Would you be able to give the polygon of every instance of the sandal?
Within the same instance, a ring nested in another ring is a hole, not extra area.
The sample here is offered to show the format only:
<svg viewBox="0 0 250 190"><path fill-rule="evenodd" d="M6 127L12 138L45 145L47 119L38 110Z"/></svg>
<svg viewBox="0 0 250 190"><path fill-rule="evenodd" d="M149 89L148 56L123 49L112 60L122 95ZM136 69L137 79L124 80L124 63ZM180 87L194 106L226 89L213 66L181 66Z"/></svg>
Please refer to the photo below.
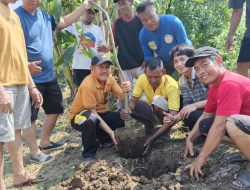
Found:
<svg viewBox="0 0 250 190"><path fill-rule="evenodd" d="M36 175L35 178L32 178L30 175L29 177L26 181L16 184L14 184L14 187L20 187L28 185L37 184L43 182L47 179L47 177L42 175Z"/></svg>
<svg viewBox="0 0 250 190"><path fill-rule="evenodd" d="M62 149L66 144L65 142L56 142L58 143L50 141L50 145L49 145L45 147L40 147L42 146L38 147L41 148L39 149L43 151L52 150Z"/></svg>
<svg viewBox="0 0 250 190"><path fill-rule="evenodd" d="M41 153L35 156L30 155L32 156L30 156L30 161L33 162L40 164L46 164L54 160L55 158L53 156L47 155L41 152Z"/></svg>
<svg viewBox="0 0 250 190"><path fill-rule="evenodd" d="M250 190L250 171L244 171L243 173L238 175L236 178L236 180L229 184L229 186L231 189L238 190Z"/></svg>
<svg viewBox="0 0 250 190"><path fill-rule="evenodd" d="M240 152L236 152L232 153L229 153L224 155L224 159L230 162L236 162L239 161L237 162L241 161L244 162L242 161L247 161L241 154Z"/></svg>

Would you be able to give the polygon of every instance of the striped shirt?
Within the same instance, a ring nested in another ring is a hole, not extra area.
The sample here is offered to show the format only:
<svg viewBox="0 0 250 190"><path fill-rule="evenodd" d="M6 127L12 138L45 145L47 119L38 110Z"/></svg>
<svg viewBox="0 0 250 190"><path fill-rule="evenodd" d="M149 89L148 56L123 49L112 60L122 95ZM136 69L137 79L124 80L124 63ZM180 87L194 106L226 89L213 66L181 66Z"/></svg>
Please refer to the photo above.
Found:
<svg viewBox="0 0 250 190"><path fill-rule="evenodd" d="M208 91L208 86L206 85L202 82L196 77L194 69L192 71L192 83L188 80L186 76L182 75L179 80L180 88L183 100L183 106L185 106L197 102L201 101L206 100Z"/></svg>

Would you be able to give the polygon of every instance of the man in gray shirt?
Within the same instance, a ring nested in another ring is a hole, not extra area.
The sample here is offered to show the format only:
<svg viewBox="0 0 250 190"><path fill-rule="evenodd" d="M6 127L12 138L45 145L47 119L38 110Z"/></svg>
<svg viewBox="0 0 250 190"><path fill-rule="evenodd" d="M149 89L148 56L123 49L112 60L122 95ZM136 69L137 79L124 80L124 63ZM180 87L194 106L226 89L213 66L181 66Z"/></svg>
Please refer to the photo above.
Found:
<svg viewBox="0 0 250 190"><path fill-rule="evenodd" d="M233 49L234 35L239 24L242 16L244 3L246 2L246 15L245 13L246 19L246 30L243 40L242 38L241 46L237 62L237 72L242 75L248 77L248 71L250 67L250 17L250 0L229 0L229 7L233 9L230 27L227 40L226 43L226 48L229 52Z"/></svg>

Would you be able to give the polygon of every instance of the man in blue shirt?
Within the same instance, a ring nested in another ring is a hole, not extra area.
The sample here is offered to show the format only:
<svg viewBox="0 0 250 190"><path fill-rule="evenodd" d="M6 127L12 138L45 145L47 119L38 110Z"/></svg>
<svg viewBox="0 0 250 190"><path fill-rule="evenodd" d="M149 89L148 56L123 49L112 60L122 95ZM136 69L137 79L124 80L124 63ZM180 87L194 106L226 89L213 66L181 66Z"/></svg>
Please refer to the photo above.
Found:
<svg viewBox="0 0 250 190"><path fill-rule="evenodd" d="M35 82L37 87L43 96L44 100L43 108L46 114L41 134L40 149L43 150L53 150L62 147L65 143L57 143L50 141L50 136L57 120L59 114L63 113L63 100L60 88L55 77L53 58L53 32L57 29L62 29L70 25L78 19L86 9L90 7L89 1L85 1L80 7L70 14L60 19L60 20L57 24L52 16L45 12L37 9L41 5L41 0L23 0L23 6L19 7L16 11L20 18L25 37L28 59L29 62L34 62L29 64L29 69ZM28 134L35 133L35 120L37 119L38 109L32 106L32 114L31 118L32 124L32 130L26 131L25 137L30 135ZM31 147L31 152L37 150L37 144L35 147L35 143L32 143Z"/></svg>
<svg viewBox="0 0 250 190"><path fill-rule="evenodd" d="M170 58L169 53L173 47L179 44L187 44L191 45L191 41L188 38L184 27L181 21L177 17L170 15L158 15L155 8L154 4L150 1L145 2L140 4L137 8L137 12L141 20L144 27L140 33L140 42L143 49L144 55L144 61L148 60L153 57L158 56L162 59L163 62L168 74L173 74L174 69L170 62Z"/></svg>

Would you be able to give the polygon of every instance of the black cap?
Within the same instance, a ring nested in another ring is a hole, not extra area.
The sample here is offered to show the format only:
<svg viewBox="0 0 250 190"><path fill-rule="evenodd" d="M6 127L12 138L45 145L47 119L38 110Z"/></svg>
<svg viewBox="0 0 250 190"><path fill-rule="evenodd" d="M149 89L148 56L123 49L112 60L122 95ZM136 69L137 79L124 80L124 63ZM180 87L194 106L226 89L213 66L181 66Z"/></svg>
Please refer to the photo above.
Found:
<svg viewBox="0 0 250 190"><path fill-rule="evenodd" d="M97 13L99 10L92 7L91 7L86 10L91 10L95 13Z"/></svg>
<svg viewBox="0 0 250 190"><path fill-rule="evenodd" d="M91 59L91 63L92 67L94 65L99 65L105 63L110 63L108 64L112 65L112 63L110 59L103 53L98 53Z"/></svg>
<svg viewBox="0 0 250 190"><path fill-rule="evenodd" d="M212 47L206 46L204 47L198 48L198 49L194 51L194 55L190 58L189 58L185 64L186 67L193 67L196 61L200 58L208 57L212 56L216 56L216 57L218 56L217 49Z"/></svg>

